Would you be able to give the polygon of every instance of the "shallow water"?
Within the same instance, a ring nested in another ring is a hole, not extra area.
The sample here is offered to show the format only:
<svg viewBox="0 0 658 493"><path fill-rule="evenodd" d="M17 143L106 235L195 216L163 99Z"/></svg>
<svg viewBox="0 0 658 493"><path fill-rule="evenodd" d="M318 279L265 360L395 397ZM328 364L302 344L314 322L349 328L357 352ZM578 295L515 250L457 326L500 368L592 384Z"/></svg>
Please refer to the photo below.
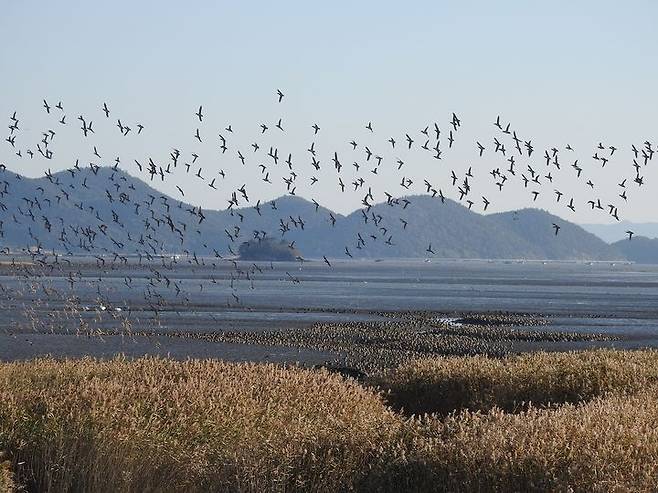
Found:
<svg viewBox="0 0 658 493"><path fill-rule="evenodd" d="M37 338L24 315L25 306L32 311L32 319L49 321L50 331L75 333L81 318L95 328L119 327L119 319L128 317L135 329L156 328L160 331L258 330L305 326L315 322L339 322L377 319L370 311L403 310L429 310L445 312L477 312L506 311L540 313L551 317L551 325L541 329L605 333L623 336L616 346L658 346L658 266L610 263L522 262L457 260L451 261L332 261L332 269L321 262L258 264L260 271L254 270L250 278L231 281L234 269L228 261L211 265L214 259L204 259L205 266L184 264L182 260L171 270L154 265L171 283L168 290L164 281L148 285L153 274L144 267L134 266L101 272L92 265L78 265L71 268L82 276L71 289L67 271L46 275L35 284L34 292L25 288L25 282L10 274L5 265L0 272L0 284L6 291L0 302L0 332L22 335L0 339L0 359L26 358L35 351L25 347L38 345L40 351L63 355L131 353L125 346L133 343L82 342L72 334ZM185 340L174 343L167 339L176 355L203 356L210 350L202 344ZM76 316L65 313L62 299L73 295L79 297L79 305L87 309ZM156 322L151 309L154 300L146 301L144 295L147 290L166 301ZM218 346L211 350L213 356L236 354ZM42 284L54 289L48 296L39 288ZM177 296L172 286L175 281L182 292ZM252 263L238 263L246 271ZM289 349L281 349L280 353L290 357Z"/></svg>

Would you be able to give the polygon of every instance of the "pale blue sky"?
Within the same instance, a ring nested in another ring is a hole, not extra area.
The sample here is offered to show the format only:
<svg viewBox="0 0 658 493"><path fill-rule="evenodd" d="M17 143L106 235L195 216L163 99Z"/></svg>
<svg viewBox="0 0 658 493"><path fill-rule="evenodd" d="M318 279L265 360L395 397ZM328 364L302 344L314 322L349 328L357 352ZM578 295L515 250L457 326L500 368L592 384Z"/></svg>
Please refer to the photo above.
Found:
<svg viewBox="0 0 658 493"><path fill-rule="evenodd" d="M45 127L57 130L54 161L18 159L4 141L0 147L0 160L12 169L31 176L70 166L76 157L91 161L91 147L96 144L105 161L121 155L122 167L137 175L132 159L150 156L162 163L173 146L188 154L198 152L207 177L224 168L228 176L219 192L187 176L177 175L176 182L186 188L186 199L209 208L224 208L231 191L246 181L253 197L271 198L285 193L283 168L272 168L273 185L262 182L257 165L267 160L250 156L249 144L256 140L264 147L279 145L281 153L292 152L299 174L297 193L344 212L358 208L363 193L339 194L330 160L334 150L344 157L346 169L352 161L347 143L354 138L393 160L380 176L345 169L345 183L362 174L384 200L383 190L402 196L401 174L416 180L412 191L420 193L426 177L448 194L450 170L463 171L471 164L476 171L474 194L491 197L493 211L537 205L580 222L606 222L607 216L589 213L582 205L575 215L553 200L549 187L535 204L518 183L499 194L487 172L505 162L477 160L474 140L490 143L496 133L492 123L498 113L535 145L537 159L520 161L544 172L542 150L572 144L597 187L592 193L568 171L554 172L558 187L568 195L618 202L616 182L631 175L629 145L658 140L655 119L658 112L657 1L451 2L325 2L224 2L116 1L4 2L1 9L0 80L0 117L5 124L15 109L20 114L24 146L31 144ZM392 135L402 144L405 132L413 133L420 144L419 129L437 120L446 131L453 110L465 124L456 149L440 162L387 147L386 140ZM647 184L641 189L632 188L622 216L636 221L658 220L654 196L658 177L655 161L644 173ZM311 188L308 148L313 136L309 126L316 121L322 128L316 144L323 154L320 182ZM625 151L602 172L590 158L598 141ZM53 105L63 100L69 125L59 127L40 107L44 97ZM134 128L138 121L147 127L141 139L122 137L114 126L117 117ZM230 122L235 130L227 156L217 154L217 133ZM98 129L93 141L81 138L76 118L81 113ZM193 134L198 125L193 113L204 104L203 145L196 145ZM258 126L264 121L272 128L281 116L287 132L260 136ZM249 163L243 168L232 153L241 148ZM113 116L106 122L99 108L107 100ZM392 164L398 156L408 164L399 174ZM158 187L176 197L173 180ZM362 126L372 120L376 134L370 137ZM286 93L283 103L276 103L276 88Z"/></svg>

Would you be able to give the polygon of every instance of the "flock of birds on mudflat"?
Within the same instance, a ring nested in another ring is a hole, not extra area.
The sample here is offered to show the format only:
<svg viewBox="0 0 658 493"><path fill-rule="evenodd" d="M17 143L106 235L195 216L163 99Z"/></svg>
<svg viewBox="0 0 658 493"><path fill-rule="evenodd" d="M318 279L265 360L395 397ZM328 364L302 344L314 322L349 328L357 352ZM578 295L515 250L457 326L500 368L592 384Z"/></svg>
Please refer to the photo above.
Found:
<svg viewBox="0 0 658 493"><path fill-rule="evenodd" d="M649 140L632 146L613 202L598 198L592 165L609 170L614 160L618 172L621 148L598 142L585 163L574 158L575 150L568 144L536 151L532 141L499 116L491 121L495 135L489 140L467 142L483 165L472 164L463 174L450 169L450 179L441 185L427 177L417 182L404 159L389 156L402 148L407 153L415 152L440 165L462 137L462 119L454 112L442 122L428 122L401 136L378 136L375 122L364 121L360 135L325 153L315 142L322 129L318 123L309 124L309 145L300 155L263 142L286 130L284 119L254 124L255 140L245 149L234 144L233 136L238 132L229 122L219 133L205 127L205 106L190 110L191 136L199 145L210 140L218 147L214 156L203 156L199 149L170 149L168 159L162 163L151 157L126 160L147 181L173 184L180 198L149 194L141 197L122 171L124 159L106 157L107 152L95 138L96 132L112 130L127 138L138 138L149 131L142 122L126 122L104 102L91 114L70 117L61 101L54 105L43 99L43 110L53 122L41 133L38 141L25 144L22 139L23 122L17 111L9 115L9 133L5 140L12 157L11 169L20 169L22 159L42 160L46 181L31 195L21 195L16 189L23 178L0 162L0 240L8 227L23 227L30 239L21 251L2 246L0 257L24 283L23 292L41 293L48 298L58 294L71 315L83 312L78 293L93 285L103 312L110 305L101 291L102 276L126 268L133 258L148 272L143 291L146 306L157 316L173 299L163 294L164 290L190 307L194 300L172 272L181 261L195 268L232 266L225 283L231 288L228 303L240 304L237 283L245 280L252 289L254 280L267 266L237 262L239 246L246 240L261 240L304 230L308 217L279 216L271 231L261 230L245 233L241 228L247 214L262 216L266 208L276 213L277 201L254 201L247 183L229 190L221 185L229 175L253 165L262 182L271 187L280 182L288 195L296 195L299 184L306 191L321 186L342 194L350 192L360 197L363 228L343 252L349 259L375 241L392 247L396 240L386 222L391 220L370 210L379 201L391 206L391 215L404 233L409 222L403 212L412 202L411 192L419 190L443 203L451 196L469 209L486 212L496 198L475 193L475 179L490 180L499 194L516 182L531 203L548 194L572 213L582 206L619 220L632 188L645 186L644 170L657 150ZM199 233L208 211L185 202L191 180L225 195L234 225L215 235L216 245L206 241L196 251L185 247L189 238ZM77 126L93 157L76 159L74 165L60 173L50 171L60 165L56 147L58 132ZM587 197L570 196L553 185L554 179L567 173L573 181L580 180L589 192ZM400 193L375 190L371 178L385 170L398 173ZM47 278L53 271L66 272L70 292L64 292ZM89 213L93 223L80 225L60 212L64 210ZM179 240L182 255L172 255L161 238L166 234ZM334 227L338 218L312 198L316 214L326 214L325 223ZM104 209L79 199L80 191L105 201ZM92 260L100 274L84 274L82 256ZM16 294L0 282L0 293L8 301ZM135 279L121 270L125 287L131 289ZM285 106L285 94L279 90L274 93L275 103ZM435 255L437 242L426 245L427 256ZM553 222L550 234L558 235L562 225ZM210 168L220 158L228 162L225 167ZM286 271L287 279L299 284L299 278ZM321 260L330 268L333 261L325 254ZM35 306L25 306L24 310L36 312ZM326 162L333 178L328 182ZM219 282L212 273L208 282ZM230 164L238 165L238 170L229 169ZM30 262L15 261L22 256Z"/></svg>

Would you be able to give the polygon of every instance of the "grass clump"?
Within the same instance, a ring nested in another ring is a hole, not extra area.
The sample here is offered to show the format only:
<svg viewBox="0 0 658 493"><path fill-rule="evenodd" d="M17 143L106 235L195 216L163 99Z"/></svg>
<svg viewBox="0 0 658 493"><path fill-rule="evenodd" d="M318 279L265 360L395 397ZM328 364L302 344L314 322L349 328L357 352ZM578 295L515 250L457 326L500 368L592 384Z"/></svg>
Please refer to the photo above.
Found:
<svg viewBox="0 0 658 493"><path fill-rule="evenodd" d="M407 460L409 467L416 472L419 488L438 491L621 491L648 492L658 490L658 410L657 389L653 388L633 395L607 395L583 404L566 404L556 409L533 408L513 415L496 408L489 413L465 412L441 420L426 417L417 421L418 434Z"/></svg>
<svg viewBox="0 0 658 493"><path fill-rule="evenodd" d="M0 453L0 493L8 493L12 492L16 490L16 486L15 484L10 461L6 460L6 458L3 453Z"/></svg>
<svg viewBox="0 0 658 493"><path fill-rule="evenodd" d="M512 413L527 408L531 403L536 407L544 407L557 404L583 402L612 391L634 392L658 381L658 352L649 350L641 351L594 350L590 351L555 353L539 352L501 358L490 358L485 356L436 358L416 360L403 364L376 382L389 391L388 400L392 406L411 414L434 413L444 415L465 409L487 411L496 407Z"/></svg>
<svg viewBox="0 0 658 493"><path fill-rule="evenodd" d="M353 383L331 374L265 364L233 364L216 361L180 361L146 358L133 361L118 359L103 361L89 359L59 362L47 359L0 365L0 446L9 451L14 462L23 461L20 480L36 491L255 491L335 490L348 487L367 471L370 459L396 434L403 422L384 406L380 397Z"/></svg>

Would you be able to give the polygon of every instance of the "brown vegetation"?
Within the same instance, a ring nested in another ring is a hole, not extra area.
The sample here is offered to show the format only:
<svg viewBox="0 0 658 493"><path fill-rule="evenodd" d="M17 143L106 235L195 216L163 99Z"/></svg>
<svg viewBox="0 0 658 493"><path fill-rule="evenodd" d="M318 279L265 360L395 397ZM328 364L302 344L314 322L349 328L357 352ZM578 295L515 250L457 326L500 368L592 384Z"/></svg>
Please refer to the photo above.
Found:
<svg viewBox="0 0 658 493"><path fill-rule="evenodd" d="M597 398L585 404L567 404L555 409L532 409L516 414L510 414L497 409L488 413L465 412L440 420L427 418L417 421L418 435L406 460L409 468L415 472L416 490L453 491L634 491L656 491L658 487L658 400L655 388L632 395L612 395Z"/></svg>
<svg viewBox="0 0 658 493"><path fill-rule="evenodd" d="M110 361L85 360L58 362L51 360L4 364L0 369L0 447L5 446L15 462L24 461L26 465L18 471L19 478L38 491L62 491L83 489L87 491L185 491L234 490L241 491L338 489L339 485L350 485L383 443L390 442L402 422L371 392L338 376L272 365L232 364L215 361L176 361L146 358L133 361L118 359Z"/></svg>
<svg viewBox="0 0 658 493"><path fill-rule="evenodd" d="M465 409L487 411L495 407L512 412L524 409L531 405L542 407L558 404L583 402L612 391L634 392L658 381L658 351L634 351L598 350L592 351L557 353L531 353L503 358L491 358L483 356L452 358L431 358L415 360L404 364L389 372L379 381L380 385L389 391L388 400L393 407L415 414L430 413L445 414Z"/></svg>
<svg viewBox="0 0 658 493"><path fill-rule="evenodd" d="M13 479L13 474L11 468L11 464L1 452L0 454L0 493L8 493L14 491L15 485Z"/></svg>
<svg viewBox="0 0 658 493"><path fill-rule="evenodd" d="M327 372L260 364L238 364L193 360L181 362L158 358L56 361L48 359L0 365L0 448L8 452L17 481L33 491L404 491L553 490L598 491L622 490L645 491L658 489L658 397L654 383L657 352L592 351L584 353L538 354L499 360L483 358L447 358L406 364L381 380L393 400L403 395L406 409L416 391L427 409L470 408L458 413L408 418L386 406L381 394ZM552 407L518 406L529 399L543 406L560 403ZM9 469L0 467L0 486L5 474L11 484Z"/></svg>

